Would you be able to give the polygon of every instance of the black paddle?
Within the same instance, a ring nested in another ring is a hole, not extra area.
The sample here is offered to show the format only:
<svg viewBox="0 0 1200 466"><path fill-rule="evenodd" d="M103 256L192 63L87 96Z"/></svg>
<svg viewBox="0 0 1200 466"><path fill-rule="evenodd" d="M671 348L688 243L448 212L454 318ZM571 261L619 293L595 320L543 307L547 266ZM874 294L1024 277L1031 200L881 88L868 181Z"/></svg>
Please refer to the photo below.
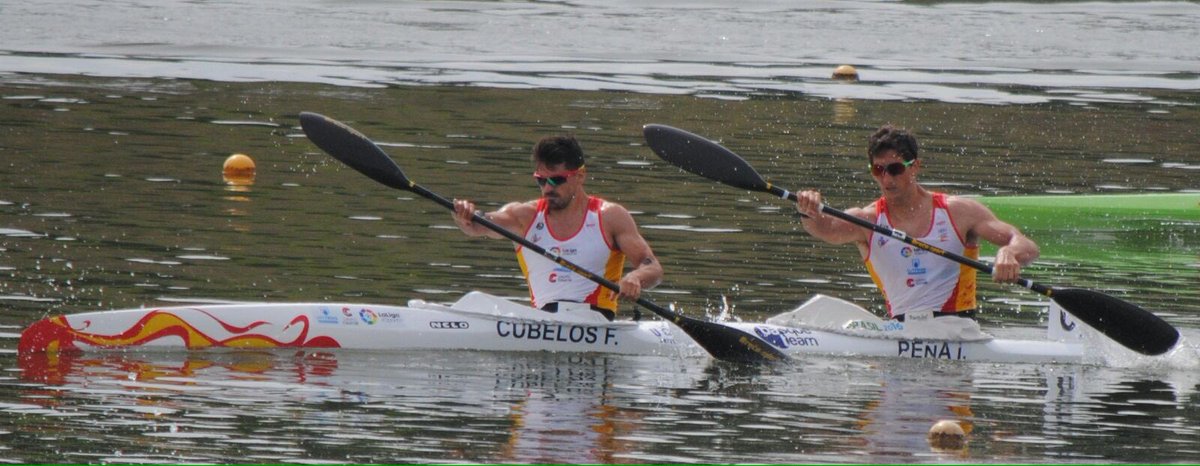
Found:
<svg viewBox="0 0 1200 466"><path fill-rule="evenodd" d="M1179 339L1179 332L1167 322L1138 306L1100 292L1076 288L1052 288L1020 277L1018 284L1052 299L1068 312L1127 348L1148 355L1160 355L1171 349ZM663 125L650 124L644 127L644 135L649 145L659 157L685 170L722 183L748 190L766 192L796 202L796 194L773 185L765 180L741 157L718 144L705 138L683 130ZM988 264L946 251L910 237L903 232L879 225L822 204L821 212L869 229L989 274L993 272L992 267Z"/></svg>
<svg viewBox="0 0 1200 466"><path fill-rule="evenodd" d="M398 165L381 149L365 136L342 123L319 114L304 112L300 114L301 125L308 138L324 151L361 173L387 186L416 193L454 211L453 202L407 179ZM637 303L677 325L694 340L717 359L745 363L762 363L788 360L785 354L754 335L735 328L686 317L661 307L643 298L638 298ZM579 266L498 225L476 212L472 221L480 224L586 278L614 291L619 291L618 285Z"/></svg>

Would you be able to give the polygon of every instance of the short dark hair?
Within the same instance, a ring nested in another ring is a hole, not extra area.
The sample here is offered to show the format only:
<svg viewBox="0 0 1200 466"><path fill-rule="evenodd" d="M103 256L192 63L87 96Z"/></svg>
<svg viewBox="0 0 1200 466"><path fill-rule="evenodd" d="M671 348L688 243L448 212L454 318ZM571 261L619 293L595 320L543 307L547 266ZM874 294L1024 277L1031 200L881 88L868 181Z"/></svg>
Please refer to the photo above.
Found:
<svg viewBox="0 0 1200 466"><path fill-rule="evenodd" d="M905 129L895 127L891 125L884 125L871 135L868 142L868 155L870 159L890 150L894 150L906 161L915 160L918 156L918 144L915 136Z"/></svg>
<svg viewBox="0 0 1200 466"><path fill-rule="evenodd" d="M555 135L544 137L537 142L533 150L532 157L533 162L543 164L548 167L563 165L569 170L574 170L583 166L585 162L584 153L579 143L573 135Z"/></svg>

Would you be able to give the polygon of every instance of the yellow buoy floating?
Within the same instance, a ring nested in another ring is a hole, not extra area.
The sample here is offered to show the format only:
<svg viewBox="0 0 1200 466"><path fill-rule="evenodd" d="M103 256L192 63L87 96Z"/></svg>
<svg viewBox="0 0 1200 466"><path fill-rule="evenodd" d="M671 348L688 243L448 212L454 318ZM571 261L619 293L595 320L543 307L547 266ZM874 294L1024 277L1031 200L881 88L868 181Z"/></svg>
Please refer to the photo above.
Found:
<svg viewBox="0 0 1200 466"><path fill-rule="evenodd" d="M848 65L840 65L833 71L832 79L850 81L858 81L858 73L854 66Z"/></svg>
<svg viewBox="0 0 1200 466"><path fill-rule="evenodd" d="M235 185L249 185L253 183L255 177L256 169L255 163L249 156L239 153L234 153L225 160L223 167L223 178L228 184Z"/></svg>

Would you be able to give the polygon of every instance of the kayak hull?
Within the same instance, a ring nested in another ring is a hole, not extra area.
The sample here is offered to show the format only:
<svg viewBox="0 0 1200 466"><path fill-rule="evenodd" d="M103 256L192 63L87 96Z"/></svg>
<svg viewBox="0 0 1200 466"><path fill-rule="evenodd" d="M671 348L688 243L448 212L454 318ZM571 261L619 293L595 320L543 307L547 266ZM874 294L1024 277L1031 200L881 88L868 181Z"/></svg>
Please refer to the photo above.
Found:
<svg viewBox="0 0 1200 466"><path fill-rule="evenodd" d="M413 302L409 307L339 303L255 303L106 311L51 317L37 322L23 332L18 349L22 353L133 348L153 349L162 348L208 349L213 348L343 348L369 350L453 349L458 350L596 352L622 354L655 354L690 350L695 343L664 321L616 321L583 319L548 319L555 315L527 308L521 313L463 312L448 306Z"/></svg>
<svg viewBox="0 0 1200 466"><path fill-rule="evenodd" d="M549 313L474 291L450 306L414 300L403 306L334 303L256 303L186 306L94 312L51 317L34 323L22 333L18 349L21 354L129 349L146 350L240 348L336 348L395 351L404 350L546 351L687 357L702 357L707 353L678 328L664 321L608 321L600 314L586 309ZM992 339L967 341L888 337L878 338L818 329L762 323L731 322L724 324L745 331L797 359L812 355L832 355L1000 362L1082 362L1084 345L1079 341L1021 340Z"/></svg>
<svg viewBox="0 0 1200 466"><path fill-rule="evenodd" d="M1009 363L1043 363L1050 362L1073 363L1084 362L1084 344L1077 342L1038 340L993 339L977 341L964 341L909 338L875 338L811 329L762 324L730 324L730 326L758 335L794 358L810 355L833 355L964 361L979 361Z"/></svg>

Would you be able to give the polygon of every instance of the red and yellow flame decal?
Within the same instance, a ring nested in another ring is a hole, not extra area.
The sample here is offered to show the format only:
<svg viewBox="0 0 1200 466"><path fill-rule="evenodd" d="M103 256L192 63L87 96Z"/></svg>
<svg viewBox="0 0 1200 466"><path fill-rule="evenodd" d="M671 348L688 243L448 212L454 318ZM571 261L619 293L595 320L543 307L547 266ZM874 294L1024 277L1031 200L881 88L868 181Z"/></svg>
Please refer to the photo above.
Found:
<svg viewBox="0 0 1200 466"><path fill-rule="evenodd" d="M239 351L236 358L226 358L211 352L186 352L184 361L174 361L170 358L163 359L155 353L140 353L116 351L87 354L77 351L29 353L21 353L17 359L21 380L48 385L64 385L72 382L72 377L78 377L77 381L108 379L127 381L149 381L164 377L195 377L220 371L221 377L256 380L268 373L291 374L300 382L316 381L323 377L332 376L338 368L338 361L334 352L300 348L290 357L280 352L255 350ZM58 407L64 401L52 390L46 390L46 396L30 398L30 402L49 408Z"/></svg>
<svg viewBox="0 0 1200 466"><path fill-rule="evenodd" d="M271 326L270 322L259 320L244 326L233 325L201 310L200 312L220 325L225 334L219 336L206 334L183 318L169 311L155 310L148 313L126 330L117 334L105 335L86 332L91 322L85 321L82 329L75 329L69 323L66 316L52 317L36 322L22 333L18 346L18 353L80 351L80 343L90 347L117 348L140 346L168 337L178 337L186 349L200 349L212 347L247 348L306 347L336 348L341 346L334 338L326 336L307 337L311 326L307 315L296 315L284 329L300 325L300 334L290 341L281 341L254 331L261 326Z"/></svg>

